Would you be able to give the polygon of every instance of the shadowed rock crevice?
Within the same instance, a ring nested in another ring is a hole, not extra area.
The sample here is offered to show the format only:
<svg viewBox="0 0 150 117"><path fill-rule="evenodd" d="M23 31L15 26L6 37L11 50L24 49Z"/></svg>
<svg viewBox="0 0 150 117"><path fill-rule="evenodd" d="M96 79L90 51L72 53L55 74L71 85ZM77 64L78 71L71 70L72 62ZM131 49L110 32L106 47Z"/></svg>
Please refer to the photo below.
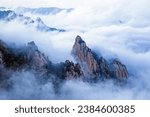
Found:
<svg viewBox="0 0 150 117"><path fill-rule="evenodd" d="M79 64L78 63L74 64L72 61L66 60L64 67L65 77L67 79L83 79L83 73Z"/></svg>

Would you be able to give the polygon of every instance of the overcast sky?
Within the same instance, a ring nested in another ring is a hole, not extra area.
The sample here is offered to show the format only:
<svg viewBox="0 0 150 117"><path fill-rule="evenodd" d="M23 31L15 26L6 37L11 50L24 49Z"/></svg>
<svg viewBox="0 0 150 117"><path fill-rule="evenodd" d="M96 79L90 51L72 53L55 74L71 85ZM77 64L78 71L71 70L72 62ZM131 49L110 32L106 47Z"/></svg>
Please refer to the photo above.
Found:
<svg viewBox="0 0 150 117"><path fill-rule="evenodd" d="M2 5L0 6L10 6L8 7L17 6L27 6L31 7L46 6L50 6L65 7L72 7L79 6L84 4L88 4L88 0L1 0L0 4ZM97 0L93 0L95 1ZM111 0L113 1L115 0Z"/></svg>
<svg viewBox="0 0 150 117"><path fill-rule="evenodd" d="M110 0L112 1L108 0L91 0L93 1L89 0L1 0L0 5L3 6L28 6L32 7L41 6L51 6L66 7L73 7L83 5L90 5L88 4L92 5L94 3L95 5L95 2L103 3L104 5L104 1L108 3L112 3L117 1L119 0Z"/></svg>
<svg viewBox="0 0 150 117"><path fill-rule="evenodd" d="M147 4L142 4L149 1L150 0L131 0L133 1L129 0L0 0L0 6L14 7L19 6L35 7L44 6L50 6L65 7L70 7L85 6L89 7L90 6L103 6L107 5L106 6L110 5L114 7L119 4L124 2L129 4L125 4L125 6L128 5L133 2L136 2L136 4L140 4L141 6L144 5L144 6Z"/></svg>

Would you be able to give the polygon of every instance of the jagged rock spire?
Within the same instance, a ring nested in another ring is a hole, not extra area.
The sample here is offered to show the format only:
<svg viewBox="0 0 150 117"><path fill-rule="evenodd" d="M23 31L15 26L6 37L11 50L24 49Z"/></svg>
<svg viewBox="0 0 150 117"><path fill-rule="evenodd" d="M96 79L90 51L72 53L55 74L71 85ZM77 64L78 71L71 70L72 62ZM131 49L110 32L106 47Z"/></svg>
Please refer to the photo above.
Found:
<svg viewBox="0 0 150 117"><path fill-rule="evenodd" d="M32 42L29 42L27 46L29 47L27 48L34 50L38 50L38 48L35 44L34 41L30 41Z"/></svg>
<svg viewBox="0 0 150 117"><path fill-rule="evenodd" d="M114 59L112 63L111 63L104 59L106 58L100 57L99 60L93 51L89 48L80 36L77 36L75 40L75 42L72 49L72 53L76 60L81 66L83 70L85 77L89 77L90 79L95 78L102 78L100 77L107 78L114 78L121 79L126 79L128 76L128 72L125 65L122 64L118 59Z"/></svg>
<svg viewBox="0 0 150 117"><path fill-rule="evenodd" d="M48 60L45 56L45 55L41 53L38 49L39 48L35 45L34 41L30 42L29 42L27 46L27 50L26 55L27 55L27 59L29 62L31 68L35 70L40 70L44 69L46 65L47 65L49 61Z"/></svg>
<svg viewBox="0 0 150 117"><path fill-rule="evenodd" d="M75 40L75 41L74 45L72 49L72 53L75 58L79 63L82 67L84 72L84 75L92 78L98 77L96 76L99 75L98 72L99 71L98 64L95 57L94 56L93 52L91 51L92 50L87 47L89 46L86 46L86 44L80 36L77 36Z"/></svg>

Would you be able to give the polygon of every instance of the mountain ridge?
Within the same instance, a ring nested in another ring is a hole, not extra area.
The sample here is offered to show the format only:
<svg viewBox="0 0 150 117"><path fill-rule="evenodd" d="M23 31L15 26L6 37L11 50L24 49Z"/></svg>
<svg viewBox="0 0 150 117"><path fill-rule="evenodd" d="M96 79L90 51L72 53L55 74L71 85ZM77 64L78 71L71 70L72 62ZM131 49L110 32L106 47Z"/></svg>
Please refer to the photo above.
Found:
<svg viewBox="0 0 150 117"><path fill-rule="evenodd" d="M40 51L33 41L29 42L26 46L20 48L13 51L12 50L6 43L1 40L0 43L0 65L1 71L6 74L0 77L1 79L5 79L7 73L7 78L8 76L7 72L10 71L11 74L12 72L23 70L32 71L38 79L49 79L53 81L51 82L57 82L60 80L67 80L76 79L90 82L94 82L98 80L110 79L114 79L120 82L125 81L128 77L128 72L126 66L119 61L118 59L114 59L112 63L111 63L104 58L102 57L96 59L95 56L92 51L86 44L80 36L77 36L71 52L74 57L75 57L76 63L73 62L69 60L57 64L53 64L45 54ZM51 77L57 77L57 81ZM5 72L4 70L5 67Z"/></svg>
<svg viewBox="0 0 150 117"><path fill-rule="evenodd" d="M14 9L17 11L17 12L22 14L23 13L30 13L43 15L47 15L51 14L55 15L60 12L62 11L69 12L70 12L74 9L72 8L67 9L65 8L51 7L42 7L34 8L22 7L18 7Z"/></svg>
<svg viewBox="0 0 150 117"><path fill-rule="evenodd" d="M7 10L3 9L5 10L0 10L0 20L8 22L15 20L15 19L22 23L24 25L31 26L38 30L44 32L42 31L47 32L57 31L60 32L65 32L65 30L63 29L59 29L51 27L50 27L45 24L44 23L40 17L36 17L38 18L35 20L34 20L30 17L22 15L23 14L18 14L14 11L10 10Z"/></svg>

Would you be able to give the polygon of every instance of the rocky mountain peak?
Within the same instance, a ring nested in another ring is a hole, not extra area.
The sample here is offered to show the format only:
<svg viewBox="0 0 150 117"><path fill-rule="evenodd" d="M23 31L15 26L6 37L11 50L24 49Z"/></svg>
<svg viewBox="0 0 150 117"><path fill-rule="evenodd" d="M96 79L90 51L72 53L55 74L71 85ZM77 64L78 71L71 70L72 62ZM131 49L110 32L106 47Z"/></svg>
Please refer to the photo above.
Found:
<svg viewBox="0 0 150 117"><path fill-rule="evenodd" d="M82 43L86 44L85 41L83 41L81 37L78 35L77 36L75 40L75 43L77 43L81 44Z"/></svg>
<svg viewBox="0 0 150 117"><path fill-rule="evenodd" d="M9 45L8 45L2 41L0 41L0 63L2 64L6 67L14 69L18 69L23 67L24 68L31 68L33 70L41 72L44 71L46 72L46 65L47 67L49 60L48 62L48 58L46 58L44 54L39 51L38 48L34 42L34 41L28 43L27 46L23 47L18 48L20 49L10 48ZM11 49L15 49L15 51L13 50Z"/></svg>
<svg viewBox="0 0 150 117"><path fill-rule="evenodd" d="M29 42L26 47L14 48L10 48L7 44L0 40L0 66L14 70L14 71L22 69L26 69L26 68L35 72L37 76L41 78L49 76L51 74L55 76L57 76L63 79L83 79L85 80L96 81L92 79L108 79L106 78L112 79L123 80L128 78L128 73L127 69L125 65L121 63L121 61L117 59L114 59L111 61L106 60L104 57L97 58L99 57L88 47L83 39L79 36L77 36L75 40L75 42L72 49L72 53L76 61L76 63L72 62L73 61L67 60L57 65L52 64L50 61L38 48L34 42L34 41ZM2 67L1 70L3 69Z"/></svg>
<svg viewBox="0 0 150 117"><path fill-rule="evenodd" d="M90 78L94 78L97 77L99 69L98 66L98 64L94 55L90 48L89 49L87 45L86 47L86 44L80 36L77 36L75 40L75 41L74 45L72 49L72 53L75 58L80 65L81 65L84 72L84 75L90 77Z"/></svg>
<svg viewBox="0 0 150 117"><path fill-rule="evenodd" d="M35 41L32 41L28 43L27 47L26 56L27 54L27 59L29 62L31 68L38 71L41 70L45 69L46 65L47 67L48 62L48 58L46 58L44 54L39 51L38 48L34 42Z"/></svg>
<svg viewBox="0 0 150 117"><path fill-rule="evenodd" d="M75 41L74 45L72 49L72 53L75 58L75 59L80 65L84 73L85 77L92 79L95 78L115 78L123 80L121 79L126 79L128 76L128 72L125 65L122 64L118 59L114 59L113 62L108 61L104 58L102 57L98 58L98 57L86 44L80 36L77 36L75 40Z"/></svg>
<svg viewBox="0 0 150 117"><path fill-rule="evenodd" d="M27 46L28 48L29 49L34 50L38 50L38 48L35 44L34 41L30 41L32 42L29 42Z"/></svg>

